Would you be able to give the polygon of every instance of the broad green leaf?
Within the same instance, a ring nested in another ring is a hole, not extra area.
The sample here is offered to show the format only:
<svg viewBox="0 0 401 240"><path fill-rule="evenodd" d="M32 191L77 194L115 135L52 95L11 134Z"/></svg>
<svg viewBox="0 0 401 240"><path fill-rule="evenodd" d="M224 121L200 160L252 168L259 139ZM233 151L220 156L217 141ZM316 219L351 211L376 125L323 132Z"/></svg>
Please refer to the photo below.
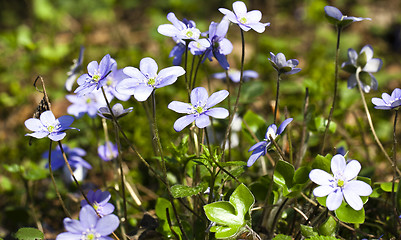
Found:
<svg viewBox="0 0 401 240"><path fill-rule="evenodd" d="M235 225L233 225L228 227L222 226L213 226L210 231L213 232L215 232L215 236L217 239L221 239L230 238L234 237L238 232L242 226L241 225L237 226Z"/></svg>
<svg viewBox="0 0 401 240"><path fill-rule="evenodd" d="M285 186L288 188L290 188L291 187L293 183L294 171L294 167L289 163L285 161L279 160L277 163L276 170L275 168L274 175L274 182L280 185L281 186Z"/></svg>
<svg viewBox="0 0 401 240"><path fill-rule="evenodd" d="M15 238L17 238L19 240L40 240L44 239L44 234L36 228L24 227L25 228L20 228L15 234Z"/></svg>
<svg viewBox="0 0 401 240"><path fill-rule="evenodd" d="M301 223L301 230L302 236L307 237L305 238L316 236L319 234L313 229L313 227L305 225L302 225Z"/></svg>
<svg viewBox="0 0 401 240"><path fill-rule="evenodd" d="M229 202L235 207L237 216L239 218L244 219L245 214L248 212L255 202L254 196L253 195L247 187L243 184L240 184L235 190L230 197Z"/></svg>
<svg viewBox="0 0 401 240"><path fill-rule="evenodd" d="M331 236L315 236L310 238L304 239L307 240L340 240L336 238Z"/></svg>
<svg viewBox="0 0 401 240"><path fill-rule="evenodd" d="M336 231L337 223L333 217L329 216L329 217L323 224L319 226L318 231L320 235L328 236L332 236L335 232Z"/></svg>
<svg viewBox="0 0 401 240"><path fill-rule="evenodd" d="M174 198L181 198L191 196L199 193L205 191L207 187L207 183L201 183L200 185L193 187L182 185L175 185L171 187L171 192Z"/></svg>
<svg viewBox="0 0 401 240"><path fill-rule="evenodd" d="M327 154L326 156L318 155L315 158L315 159L312 164L312 169L320 169L330 173L331 166L331 162L332 156L331 154Z"/></svg>
<svg viewBox="0 0 401 240"><path fill-rule="evenodd" d="M166 211L166 209L170 209L169 210L170 217L174 216L173 214L171 202L168 200L164 198L160 198L160 196L157 200L155 208L156 215L157 215L159 219L166 220L167 220Z"/></svg>
<svg viewBox="0 0 401 240"><path fill-rule="evenodd" d="M215 202L205 205L204 208L205 213L209 220L217 223L218 224L228 226L238 226L238 225L242 226L244 223L244 219L243 217L241 218L236 215L236 210L233 205L229 202L225 201L218 201L220 202Z"/></svg>
<svg viewBox="0 0 401 240"><path fill-rule="evenodd" d="M358 211L355 210L350 206L344 202L343 202L339 208L335 210L335 213L338 219L341 221L348 223L357 223L361 224L364 223L365 217L365 213L364 208Z"/></svg>
<svg viewBox="0 0 401 240"><path fill-rule="evenodd" d="M309 174L311 170L311 168L309 167L301 167L295 171L294 178L294 184L303 184L308 182L309 178Z"/></svg>
<svg viewBox="0 0 401 240"><path fill-rule="evenodd" d="M46 168L41 167L36 164L32 162L30 162L24 166L25 170L23 174L23 177L28 180L33 180L31 181L39 180L47 178L48 174L48 170L44 169Z"/></svg>
<svg viewBox="0 0 401 240"><path fill-rule="evenodd" d="M267 129L265 119L259 115L256 114L250 110L248 110L245 114L243 118L247 125L246 127L244 122L243 124L242 122L242 127L244 130L250 141L254 142L254 140L250 134L249 133L248 128L249 126L249 130L253 132L259 139L263 139L266 129Z"/></svg>
<svg viewBox="0 0 401 240"><path fill-rule="evenodd" d="M292 237L290 236L285 235L281 234L276 235L273 239L274 240L292 240Z"/></svg>
<svg viewBox="0 0 401 240"><path fill-rule="evenodd" d="M23 171L23 167L21 165L15 164L3 164L4 169L9 172L13 173L17 173Z"/></svg>
<svg viewBox="0 0 401 240"><path fill-rule="evenodd" d="M381 189L386 192L392 192L392 182L384 182L386 183L381 183L380 186ZM398 183L396 182L394 187L394 191L397 191L398 185Z"/></svg>
<svg viewBox="0 0 401 240"><path fill-rule="evenodd" d="M227 162L221 162L220 165L221 167L232 166L245 166L246 164L246 162L244 161L229 161Z"/></svg>

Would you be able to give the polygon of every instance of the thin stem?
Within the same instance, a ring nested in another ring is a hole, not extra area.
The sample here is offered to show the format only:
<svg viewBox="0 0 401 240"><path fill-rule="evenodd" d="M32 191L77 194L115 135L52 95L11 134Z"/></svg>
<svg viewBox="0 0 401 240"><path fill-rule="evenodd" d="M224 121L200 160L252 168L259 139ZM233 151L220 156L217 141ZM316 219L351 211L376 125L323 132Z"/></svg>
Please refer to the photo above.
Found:
<svg viewBox="0 0 401 240"><path fill-rule="evenodd" d="M228 140L228 159L230 162L231 156L231 130L229 131ZM229 92L231 92L231 84L230 79L228 74L228 70L225 71L226 76L227 90ZM231 110L231 99L232 98L228 97L228 106L229 116L230 118L232 113ZM233 117L234 119L234 116Z"/></svg>
<svg viewBox="0 0 401 240"><path fill-rule="evenodd" d="M337 43L336 47L335 66L335 78L334 87L333 100L332 104L328 118L327 123L323 137L323 141L321 150L321 154L323 154L324 149L325 145L325 140L330 124L332 116L334 111L336 99L337 98L338 80L338 63L340 48L339 49L340 43L340 37L342 28L339 25L337 28Z"/></svg>
<svg viewBox="0 0 401 240"><path fill-rule="evenodd" d="M307 125L307 111L309 104L309 90L307 87L305 90L305 96L303 112L303 121L301 137L301 141L297 160L296 161L294 164L295 169L297 169L300 165L302 161L304 154L306 150L306 146L305 148L304 146L306 142L306 138L307 132L306 133Z"/></svg>
<svg viewBox="0 0 401 240"><path fill-rule="evenodd" d="M170 189L170 185L167 178L167 172L166 165L163 152L162 147L158 133L157 121L156 114L156 108L155 91L153 91L151 95L152 99L152 103L153 123L153 128L154 138L157 144L162 163L162 168L165 181L169 197L170 203L171 201L173 211L175 215L178 225L182 233L184 239L188 239L181 222L181 220L179 216L176 208L174 204L174 199Z"/></svg>
<svg viewBox="0 0 401 240"><path fill-rule="evenodd" d="M359 74L361 71L361 67L358 67L356 71L356 78L358 85L358 89L360 93L365 111L367 116L368 122L375 140L379 147L381 151L382 151L386 158L391 164L393 168L397 170L398 175L401 175L401 171L395 166L393 161L389 156L385 150L377 136L376 132L375 131L371 117L366 101L364 94L362 90L362 85L359 78Z"/></svg>
<svg viewBox="0 0 401 240"><path fill-rule="evenodd" d="M275 141L271 135L269 137L270 140L276 148L276 149L283 161L286 161L284 154L281 149L278 145L276 141Z"/></svg>
<svg viewBox="0 0 401 240"><path fill-rule="evenodd" d="M396 125L398 117L398 107L395 111L394 123L393 128L393 170L392 189L391 196L394 214L395 219L396 217L395 225L396 225L395 229L397 229L400 224L401 224L398 212L397 211L396 205L395 190L395 181L397 173L397 156L396 158L397 148L396 129Z"/></svg>
<svg viewBox="0 0 401 240"><path fill-rule="evenodd" d="M223 142L222 151L222 158L221 158L224 162L225 152L225 144L229 136L230 131L231 129L234 116L238 109L239 100L242 86L243 84L243 75L244 67L245 49L245 45L244 34L242 29L240 29L241 35L242 49L241 62L240 77L240 81L237 94L236 101L234 107L234 109L230 117L229 123L226 131L225 138Z"/></svg>
<svg viewBox="0 0 401 240"><path fill-rule="evenodd" d="M279 94L279 90L280 76L280 72L278 72L277 81L276 96L275 105L273 118L273 122L275 125L277 121L276 117L277 119L278 104Z"/></svg>
<svg viewBox="0 0 401 240"><path fill-rule="evenodd" d="M48 165L51 178L52 182L56 192L56 194L58 198L67 217L71 218L71 214L70 213L67 209L64 202L58 189L53 175L51 163L51 156L52 142L54 141L50 140L49 152L48 159Z"/></svg>
<svg viewBox="0 0 401 240"><path fill-rule="evenodd" d="M194 89L196 84L197 74L200 66L202 62L204 57L205 57L205 51L201 56L196 67L196 68L193 80L191 89ZM210 92L210 89L209 90Z"/></svg>

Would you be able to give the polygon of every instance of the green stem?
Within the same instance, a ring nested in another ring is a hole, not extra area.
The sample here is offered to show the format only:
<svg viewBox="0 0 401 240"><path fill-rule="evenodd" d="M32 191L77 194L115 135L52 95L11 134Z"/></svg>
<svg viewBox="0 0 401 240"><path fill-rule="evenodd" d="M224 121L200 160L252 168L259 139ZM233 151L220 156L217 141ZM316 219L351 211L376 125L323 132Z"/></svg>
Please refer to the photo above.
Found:
<svg viewBox="0 0 401 240"><path fill-rule="evenodd" d="M333 100L332 104L328 118L327 123L323 137L323 141L321 150L321 154L323 154L324 149L325 145L325 141L326 137L330 124L334 110L337 96L338 82L338 63L340 48L339 49L340 44L340 40L341 32L342 29L339 25L337 28L337 43L336 47L335 66L335 78L334 87Z"/></svg>
<svg viewBox="0 0 401 240"><path fill-rule="evenodd" d="M397 229L401 224L398 212L397 211L396 203L395 190L395 180L397 176L397 156L396 158L397 148L396 129L396 125L398 117L398 107L395 111L394 123L393 128L393 170L392 189L391 196L394 214L394 216L397 220L395 222L395 229Z"/></svg>
<svg viewBox="0 0 401 240"><path fill-rule="evenodd" d="M278 105L279 95L279 89L280 77L280 73L278 73L277 81L276 96L275 106L274 111L273 122L275 125L277 121L276 117L277 118Z"/></svg>
<svg viewBox="0 0 401 240"><path fill-rule="evenodd" d="M358 86L358 89L360 93L365 111L367 116L368 122L375 140L378 145L380 149L383 153L392 166L397 171L398 175L401 175L401 171L394 165L394 163L385 150L383 146L378 138L374 128L370 113L365 99L364 94L362 90L362 85L359 78L359 74L361 71L361 67L358 67L356 71L356 78Z"/></svg>

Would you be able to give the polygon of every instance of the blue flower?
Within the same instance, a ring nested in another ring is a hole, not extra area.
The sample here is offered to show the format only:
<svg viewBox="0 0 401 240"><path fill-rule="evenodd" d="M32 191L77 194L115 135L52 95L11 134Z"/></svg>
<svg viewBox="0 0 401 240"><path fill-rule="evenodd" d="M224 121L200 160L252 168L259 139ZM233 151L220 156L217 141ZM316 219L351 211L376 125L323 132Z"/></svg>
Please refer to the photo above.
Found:
<svg viewBox="0 0 401 240"><path fill-rule="evenodd" d="M114 96L115 97L121 101L125 101L129 100L130 96L126 94L122 94L116 91L116 87L120 81L121 82L124 78L125 79L130 77L125 74L124 75L123 69L117 69L117 62L113 59L111 57L111 65L112 65L110 74L108 75L107 76L105 82L104 89L108 97L107 98L110 103Z"/></svg>
<svg viewBox="0 0 401 240"><path fill-rule="evenodd" d="M154 89L160 88L169 85L173 84L177 79L181 75L185 74L185 71L182 67L178 66L169 67L161 70L157 74L158 68L157 63L152 58L146 57L148 58L143 58L140 62L140 69L132 67L126 67L123 69L124 73L129 77L123 80L116 86L116 90L122 94L130 95L134 95L135 99L139 101L145 101L150 96Z"/></svg>
<svg viewBox="0 0 401 240"><path fill-rule="evenodd" d="M99 190L94 191L90 190L87 195L88 200L92 206L101 217L103 217L110 214L114 211L115 208L113 204L107 202L111 199L111 194L107 191L101 192L103 191ZM81 201L81 206L83 207L88 206L88 202L84 199L82 200Z"/></svg>
<svg viewBox="0 0 401 240"><path fill-rule="evenodd" d="M70 126L75 119L71 116L66 115L56 119L53 113L49 110L44 112L40 115L40 119L32 118L25 121L25 126L30 130L35 132L29 133L24 136L31 136L39 139L41 138L48 137L54 141L59 141L63 139L66 135L65 130L72 129L76 129Z"/></svg>
<svg viewBox="0 0 401 240"><path fill-rule="evenodd" d="M373 58L373 48L369 45L365 45L361 50L359 54L352 48L348 49L348 61L343 63L341 67L347 72L351 73L347 83L349 90L357 85L356 72L357 68L361 69L359 76L361 82L362 88L367 94L372 89L376 90L378 86L378 83L376 79L372 74L380 70L383 63L381 59L377 58Z"/></svg>
<svg viewBox="0 0 401 240"><path fill-rule="evenodd" d="M66 155L68 161L72 168L77 168L80 166L82 166L87 169L92 169L92 166L86 161L85 161L82 157L86 155L86 151L80 148L70 148L67 146L63 144L63 149ZM51 166L53 170L57 170L65 165L65 162L63 157L62 152L59 146L58 145L56 149L51 151ZM47 151L43 153L42 157L44 158L48 158L49 154L49 152ZM46 164L45 168L48 168L48 164Z"/></svg>
<svg viewBox="0 0 401 240"><path fill-rule="evenodd" d="M74 92L81 96L93 91L95 88L99 89L106 84L106 78L112 69L114 63L116 62L111 59L110 54L106 54L102 59L99 64L95 61L90 62L87 67L88 73L81 75L76 82L80 85Z"/></svg>
<svg viewBox="0 0 401 240"><path fill-rule="evenodd" d="M282 122L278 129L276 125L275 124L271 124L267 129L264 140L253 145L248 151L248 152L253 151L253 152L249 158L247 164L248 167L252 166L256 161L257 159L266 154L268 149L271 147L272 143L270 139L270 136L274 139L276 140L278 136L282 134L286 127L293 119L294 118L288 118Z"/></svg>
<svg viewBox="0 0 401 240"><path fill-rule="evenodd" d="M239 25L240 28L245 31L249 31L251 29L255 30L256 32L261 33L265 31L265 27L270 25L270 23L260 23L262 16L261 12L258 10L254 10L247 12L247 8L245 4L241 1L237 1L233 3L233 11L223 8L219 8L219 11L229 18L229 20L234 23Z"/></svg>
<svg viewBox="0 0 401 240"><path fill-rule="evenodd" d="M363 202L359 196L369 196L372 192L371 186L364 182L359 180L355 180L361 168L360 163L356 160L350 160L347 164L345 158L340 154L336 154L331 161L331 168L333 175L330 174L320 169L314 169L310 172L309 177L316 184L320 185L313 190L313 194L317 197L322 197L327 196L326 203L327 208L331 211L336 210L341 204L344 198L351 207L356 210L361 210L363 206Z"/></svg>
<svg viewBox="0 0 401 240"><path fill-rule="evenodd" d="M115 118L118 119L126 115L131 112L132 112L133 108L134 107L130 107L126 109L124 109L121 103L117 103L112 107L112 111ZM98 115L103 118L112 120L112 116L108 107L100 107L98 110Z"/></svg>
<svg viewBox="0 0 401 240"><path fill-rule="evenodd" d="M78 59L74 59L73 61L73 65L70 67L70 71L67 73L68 77L66 81L65 86L66 90L70 92L74 83L77 78L77 76L81 70L82 68L83 58L84 48L85 47L81 46L79 55Z"/></svg>
<svg viewBox="0 0 401 240"><path fill-rule="evenodd" d="M179 40L196 40L199 38L200 34L200 30L195 27L195 23L192 21L188 21L184 20L184 22L178 20L174 13L170 12L169 14L168 12L167 19L173 24L163 24L158 27L157 31L161 34L166 36L175 38Z"/></svg>
<svg viewBox="0 0 401 240"><path fill-rule="evenodd" d="M397 88L395 89L394 89L391 95L391 97L389 94L385 93L382 94L382 98L372 98L372 102L375 106L376 109L390 110L398 107L401 106L401 89Z"/></svg>
<svg viewBox="0 0 401 240"><path fill-rule="evenodd" d="M98 154L100 158L104 161L110 161L114 159L118 156L118 151L117 144L113 144L109 141L104 144L105 145L100 145L98 148Z"/></svg>
<svg viewBox="0 0 401 240"><path fill-rule="evenodd" d="M66 96L67 100L71 102L72 103L67 109L67 113L73 115L78 118L80 118L87 114L92 118L94 118L97 116L97 112L100 107L105 106L106 106L106 102L102 93L101 90L95 90L91 92L81 96L77 95L68 95ZM109 101L113 98L112 97L108 92L107 94Z"/></svg>
<svg viewBox="0 0 401 240"><path fill-rule="evenodd" d="M240 71L236 69L232 69L232 68L228 70L228 76L230 80L236 83L240 82ZM243 73L243 81L247 81L254 78L258 78L259 76L259 75L256 71L250 70L245 70ZM212 75L211 77L218 79L225 80L226 78L226 74L225 72L222 72L213 74Z"/></svg>
<svg viewBox="0 0 401 240"><path fill-rule="evenodd" d="M189 114L182 117L175 121L174 126L175 131L179 132L180 131L190 124L195 121L196 126L199 128L204 128L209 125L210 125L210 121L209 117L213 117L215 118L222 119L226 118L229 114L228 110L220 107L212 108L214 106L224 100L229 94L229 92L225 90L222 90L214 93L209 97L206 89L202 87L197 87L192 90L190 95L191 103L185 103L177 101L171 102L167 107L175 112Z"/></svg>
<svg viewBox="0 0 401 240"><path fill-rule="evenodd" d="M335 7L331 6L325 6L324 9L326 16L330 22L340 27L343 27L348 25L353 22L358 22L364 20L372 20L369 18L353 17L349 17L342 14L340 10Z"/></svg>
<svg viewBox="0 0 401 240"><path fill-rule="evenodd" d="M88 205L81 208L79 215L79 220L65 218L63 222L65 228L67 232L62 233L57 236L56 240L80 240L84 239L87 240L91 239L106 240L112 240L112 238L107 236L116 230L120 222L118 217L114 214L110 214L101 218L98 217L95 211L91 206Z"/></svg>
<svg viewBox="0 0 401 240"><path fill-rule="evenodd" d="M300 69L302 68L296 68L296 67L299 63L299 61L295 59L291 59L287 61L285 56L283 53L279 53L276 55L274 55L271 51L270 53L270 57L272 57L268 59L271 63L275 70L280 74L284 74L289 75L297 73L302 70Z"/></svg>

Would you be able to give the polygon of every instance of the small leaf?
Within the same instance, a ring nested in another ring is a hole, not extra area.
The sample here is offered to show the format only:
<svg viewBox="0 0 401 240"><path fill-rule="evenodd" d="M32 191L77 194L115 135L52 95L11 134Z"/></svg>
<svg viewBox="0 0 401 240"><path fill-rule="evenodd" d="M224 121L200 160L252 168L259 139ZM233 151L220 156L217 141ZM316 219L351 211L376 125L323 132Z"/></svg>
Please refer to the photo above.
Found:
<svg viewBox="0 0 401 240"><path fill-rule="evenodd" d="M381 189L386 192L392 192L392 182L384 182L386 183L381 183L380 186ZM398 187L398 183L395 183L394 190L395 191L396 191Z"/></svg>
<svg viewBox="0 0 401 240"><path fill-rule="evenodd" d="M225 201L218 201L220 202L215 202L205 205L204 208L205 213L209 220L217 223L218 224L228 226L242 226L244 223L244 219L242 218L237 217L234 206L229 202Z"/></svg>
<svg viewBox="0 0 401 240"><path fill-rule="evenodd" d="M20 165L16 164L10 164L12 165L7 164L3 164L4 169L9 172L12 173L17 173L22 171L23 169L24 168Z"/></svg>
<svg viewBox="0 0 401 240"><path fill-rule="evenodd" d="M274 240L292 240L292 237L290 236L285 235L281 234L276 235L273 239Z"/></svg>
<svg viewBox="0 0 401 240"><path fill-rule="evenodd" d="M398 186L396 194L396 207L398 210L399 212L401 209L401 184L398 184Z"/></svg>
<svg viewBox="0 0 401 240"><path fill-rule="evenodd" d="M213 226L210 231L213 232L215 232L215 237L218 239L232 238L233 237L237 234L241 227L242 226L236 226L234 225L229 227L221 226Z"/></svg>
<svg viewBox="0 0 401 240"><path fill-rule="evenodd" d="M280 185L281 186L285 186L288 188L290 188L291 187L293 183L294 171L294 167L289 163L285 161L279 160L277 163L276 170L275 168L274 175L274 182Z"/></svg>
<svg viewBox="0 0 401 240"><path fill-rule="evenodd" d="M328 236L332 236L335 232L336 231L337 223L333 217L329 216L329 217L323 224L319 226L318 230L320 235Z"/></svg>
<svg viewBox="0 0 401 240"><path fill-rule="evenodd" d="M44 239L44 234L36 228L24 227L25 228L20 228L15 234L15 238L17 238L19 240L40 240Z"/></svg>
<svg viewBox="0 0 401 240"><path fill-rule="evenodd" d="M336 215L339 220L348 223L357 223L361 224L364 223L365 217L365 213L364 208L358 211L354 210L354 209L344 202L343 202L339 208L335 210L335 213Z"/></svg>
<svg viewBox="0 0 401 240"><path fill-rule="evenodd" d="M166 220L167 222L166 209L168 208L170 212L169 211L170 217L175 215L173 215L173 214L171 202L168 200L164 198L160 198L160 196L157 200L155 208L156 215L157 215L159 219Z"/></svg>
<svg viewBox="0 0 401 240"><path fill-rule="evenodd" d="M319 234L312 228L314 227L303 225L301 223L301 232L303 236L307 238L310 237L316 236Z"/></svg>
<svg viewBox="0 0 401 240"><path fill-rule="evenodd" d="M235 190L230 197L229 201L235 208L237 212L237 217L243 219L246 213L248 212L255 202L254 196L253 195L247 187L243 184L240 184Z"/></svg>
<svg viewBox="0 0 401 240"><path fill-rule="evenodd" d="M294 178L294 184L303 184L308 182L309 178L309 174L311 170L311 168L309 167L301 167L295 171Z"/></svg>
<svg viewBox="0 0 401 240"><path fill-rule="evenodd" d="M171 192L174 198L181 198L185 197L192 196L201 192L205 191L207 187L207 183L201 183L200 185L193 187L182 185L175 185L171 187Z"/></svg>
<svg viewBox="0 0 401 240"><path fill-rule="evenodd" d="M315 236L310 238L304 239L307 240L338 240L340 239L330 236Z"/></svg>
<svg viewBox="0 0 401 240"><path fill-rule="evenodd" d="M327 156L317 155L315 158L312 165L312 169L319 169L323 170L327 172L330 172L331 167L331 163L332 155L330 154L325 155Z"/></svg>

